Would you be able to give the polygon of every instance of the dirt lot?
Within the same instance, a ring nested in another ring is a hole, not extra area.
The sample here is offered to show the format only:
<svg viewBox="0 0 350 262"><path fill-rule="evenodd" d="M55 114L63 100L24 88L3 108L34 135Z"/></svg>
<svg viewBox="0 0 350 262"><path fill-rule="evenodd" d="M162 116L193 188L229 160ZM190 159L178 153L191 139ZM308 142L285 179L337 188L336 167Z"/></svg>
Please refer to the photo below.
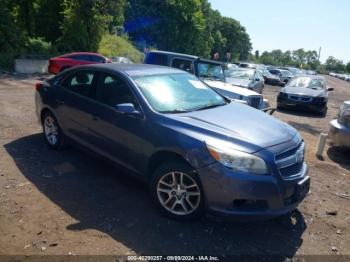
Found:
<svg viewBox="0 0 350 262"><path fill-rule="evenodd" d="M313 254L350 254L350 200L338 197L337 193L350 195L350 152L326 148L323 161L315 158L315 149L319 133L323 131L327 132L329 121L336 116L340 104L343 100L350 99L350 84L340 80L327 77L328 84L336 89L330 94L329 111L325 118L317 115L286 111L276 112L274 116L290 124L299 130L306 142L306 158L312 179L311 192L307 199L299 208L301 214L295 226L286 226L286 221L272 221L244 224L214 221L207 218L195 223L182 223L169 220L161 216L151 203L146 186L123 175L121 171L112 166L85 153L73 148L58 152L49 149L40 133L41 129L35 118L33 100L35 76L0 76L0 254L200 254L224 255L245 254L273 254L291 257L296 255ZM265 86L265 94L274 105L279 87ZM327 212L335 212L331 216Z"/></svg>

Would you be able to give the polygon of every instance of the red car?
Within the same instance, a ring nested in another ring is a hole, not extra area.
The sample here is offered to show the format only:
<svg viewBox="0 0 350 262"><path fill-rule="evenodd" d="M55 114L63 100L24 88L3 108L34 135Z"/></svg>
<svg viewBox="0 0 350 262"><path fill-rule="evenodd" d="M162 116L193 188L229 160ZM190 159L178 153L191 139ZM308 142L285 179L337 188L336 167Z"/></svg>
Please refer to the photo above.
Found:
<svg viewBox="0 0 350 262"><path fill-rule="evenodd" d="M57 74L68 68L79 65L91 64L100 63L111 63L112 61L108 58L96 53L86 52L73 52L75 53L71 53L56 57L49 59L49 61L48 72L52 74Z"/></svg>

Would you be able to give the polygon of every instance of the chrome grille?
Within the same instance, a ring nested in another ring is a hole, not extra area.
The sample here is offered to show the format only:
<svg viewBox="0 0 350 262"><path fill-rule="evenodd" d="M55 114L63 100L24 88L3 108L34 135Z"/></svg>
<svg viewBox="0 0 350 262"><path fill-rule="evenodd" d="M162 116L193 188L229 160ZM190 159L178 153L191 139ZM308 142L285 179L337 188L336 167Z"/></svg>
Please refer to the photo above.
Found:
<svg viewBox="0 0 350 262"><path fill-rule="evenodd" d="M280 173L283 178L289 178L297 176L301 174L303 170L306 166L304 162L304 157L305 145L303 141L301 141L297 146L276 155L275 156L275 162L278 168Z"/></svg>
<svg viewBox="0 0 350 262"><path fill-rule="evenodd" d="M289 99L297 101L308 102L310 102L312 99L313 98L305 96L293 95L289 95Z"/></svg>

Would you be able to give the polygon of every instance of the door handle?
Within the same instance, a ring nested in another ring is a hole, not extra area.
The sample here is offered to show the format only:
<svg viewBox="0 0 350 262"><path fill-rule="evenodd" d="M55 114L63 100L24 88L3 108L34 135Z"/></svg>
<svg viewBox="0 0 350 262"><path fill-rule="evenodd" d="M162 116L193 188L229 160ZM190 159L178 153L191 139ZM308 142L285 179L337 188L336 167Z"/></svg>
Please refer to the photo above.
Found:
<svg viewBox="0 0 350 262"><path fill-rule="evenodd" d="M58 103L60 105L64 104L64 101L59 99L54 100L57 102L55 103Z"/></svg>

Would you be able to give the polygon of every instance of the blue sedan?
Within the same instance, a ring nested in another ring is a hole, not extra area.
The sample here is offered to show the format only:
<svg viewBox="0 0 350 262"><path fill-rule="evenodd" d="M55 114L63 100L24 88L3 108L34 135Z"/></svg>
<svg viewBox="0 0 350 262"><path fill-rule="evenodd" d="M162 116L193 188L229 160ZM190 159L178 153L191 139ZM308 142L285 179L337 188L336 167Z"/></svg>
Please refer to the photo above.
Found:
<svg viewBox="0 0 350 262"><path fill-rule="evenodd" d="M260 111L246 105L231 101L219 94L193 75L177 69L152 65L103 64L77 67L67 70L48 80L37 84L35 98L37 115L43 127L43 133L49 146L56 150L74 142L131 171L129 173L147 182L155 203L163 213L175 219L188 220L200 217L205 211L215 214L232 216L268 218L286 214L295 208L305 197L309 191L310 179L307 175L307 166L304 160L304 142L296 130L288 125Z"/></svg>

